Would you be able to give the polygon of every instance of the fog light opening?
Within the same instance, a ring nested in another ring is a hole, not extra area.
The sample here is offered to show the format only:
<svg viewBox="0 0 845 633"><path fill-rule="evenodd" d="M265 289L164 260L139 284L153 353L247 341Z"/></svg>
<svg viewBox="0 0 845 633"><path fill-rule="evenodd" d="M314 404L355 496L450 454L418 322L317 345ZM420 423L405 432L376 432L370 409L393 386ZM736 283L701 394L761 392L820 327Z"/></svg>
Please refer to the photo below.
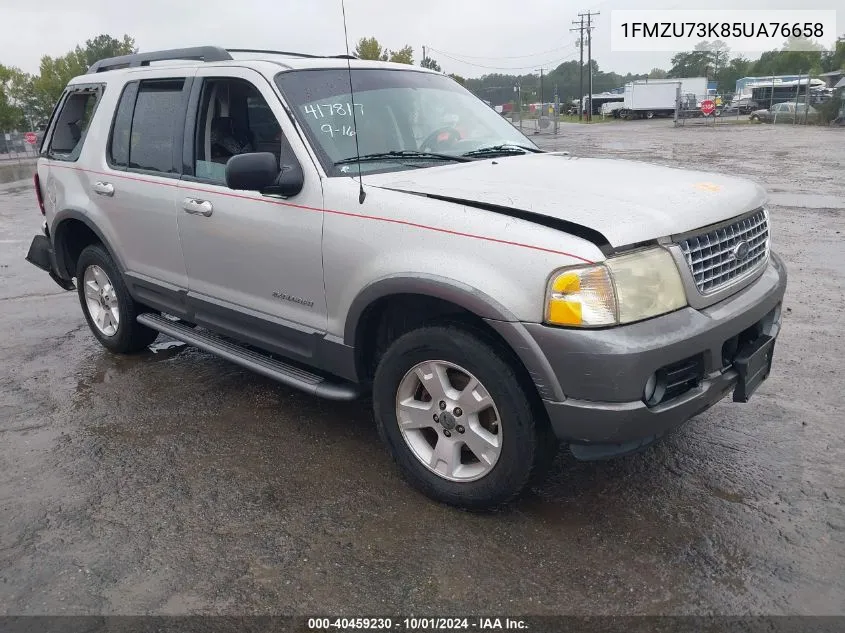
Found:
<svg viewBox="0 0 845 633"><path fill-rule="evenodd" d="M657 373L653 373L648 379L644 388L643 397L645 403L650 406L653 406L660 403L665 393L666 388L665 381L659 378L658 377Z"/></svg>

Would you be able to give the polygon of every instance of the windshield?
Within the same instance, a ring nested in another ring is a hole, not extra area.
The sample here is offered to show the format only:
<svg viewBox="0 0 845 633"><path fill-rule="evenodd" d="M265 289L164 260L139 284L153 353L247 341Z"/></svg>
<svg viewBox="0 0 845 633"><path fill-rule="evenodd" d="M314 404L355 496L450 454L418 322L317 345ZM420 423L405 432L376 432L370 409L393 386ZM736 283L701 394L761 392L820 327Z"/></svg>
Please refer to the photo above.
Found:
<svg viewBox="0 0 845 633"><path fill-rule="evenodd" d="M425 72L383 69L352 69L355 105L355 123L353 121L348 72L345 68L281 72L276 80L300 124L304 128L326 171L331 176L349 175L358 172L355 143L356 123L362 173L370 173L429 167L467 159L509 154L538 151L535 145L492 109L447 76Z"/></svg>

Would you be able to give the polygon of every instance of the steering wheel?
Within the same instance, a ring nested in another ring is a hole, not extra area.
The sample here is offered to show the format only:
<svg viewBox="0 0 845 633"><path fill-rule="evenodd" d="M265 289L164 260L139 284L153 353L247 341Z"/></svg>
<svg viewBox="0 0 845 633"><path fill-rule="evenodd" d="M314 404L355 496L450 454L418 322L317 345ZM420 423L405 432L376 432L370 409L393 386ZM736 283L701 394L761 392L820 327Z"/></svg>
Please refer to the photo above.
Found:
<svg viewBox="0 0 845 633"><path fill-rule="evenodd" d="M421 144L420 151L429 151L437 149L444 149L452 146L462 139L460 132L455 127L443 127L436 129L425 138ZM439 138L445 134L447 138Z"/></svg>

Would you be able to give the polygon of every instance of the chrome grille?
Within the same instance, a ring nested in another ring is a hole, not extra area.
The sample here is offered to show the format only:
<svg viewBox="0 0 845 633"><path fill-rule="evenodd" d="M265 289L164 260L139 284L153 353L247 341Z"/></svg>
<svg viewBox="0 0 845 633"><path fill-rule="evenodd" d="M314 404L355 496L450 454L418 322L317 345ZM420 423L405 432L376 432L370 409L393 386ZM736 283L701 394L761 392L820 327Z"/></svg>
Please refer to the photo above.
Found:
<svg viewBox="0 0 845 633"><path fill-rule="evenodd" d="M769 243L768 217L765 209L761 209L752 214L731 224L681 241L679 245L700 293L708 294L719 290L763 265L768 257ZM737 260L737 248L743 241L748 245L747 255Z"/></svg>

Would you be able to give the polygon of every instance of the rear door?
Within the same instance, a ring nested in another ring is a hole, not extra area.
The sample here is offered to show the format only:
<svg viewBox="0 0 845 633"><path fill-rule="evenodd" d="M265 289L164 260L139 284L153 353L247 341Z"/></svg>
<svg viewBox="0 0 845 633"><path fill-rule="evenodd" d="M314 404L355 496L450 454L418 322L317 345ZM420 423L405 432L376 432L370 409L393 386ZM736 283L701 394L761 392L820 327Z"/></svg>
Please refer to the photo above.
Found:
<svg viewBox="0 0 845 633"><path fill-rule="evenodd" d="M323 216L323 194L320 180L270 82L251 68L198 68L189 110L184 151L184 174L178 190L178 223L190 289L189 298L195 321L264 348L308 361L327 325L321 247ZM225 164L230 156L254 151L270 152L299 160L306 177L301 193L288 199L247 191L234 191L225 186Z"/></svg>
<svg viewBox="0 0 845 633"><path fill-rule="evenodd" d="M68 86L54 109L40 149L37 164L35 182L39 189L38 193L43 201L48 223L52 225L57 213L71 207L86 211L89 205L84 165L86 160L80 160L84 149L87 157L96 155L96 138L93 144L85 142L93 119L103 99L106 86L101 83L86 83ZM108 114L104 111L100 111L100 120ZM96 137L96 126L92 132ZM109 108L107 102L103 110Z"/></svg>
<svg viewBox="0 0 845 633"><path fill-rule="evenodd" d="M160 70L153 72L147 71L122 86L99 167L88 174L91 196L105 222L110 225L114 249L120 253L126 268L125 275L137 299L177 314L184 314L187 277L179 237L177 218L178 183L181 172L181 149L184 132L182 126L192 79L186 72Z"/></svg>

